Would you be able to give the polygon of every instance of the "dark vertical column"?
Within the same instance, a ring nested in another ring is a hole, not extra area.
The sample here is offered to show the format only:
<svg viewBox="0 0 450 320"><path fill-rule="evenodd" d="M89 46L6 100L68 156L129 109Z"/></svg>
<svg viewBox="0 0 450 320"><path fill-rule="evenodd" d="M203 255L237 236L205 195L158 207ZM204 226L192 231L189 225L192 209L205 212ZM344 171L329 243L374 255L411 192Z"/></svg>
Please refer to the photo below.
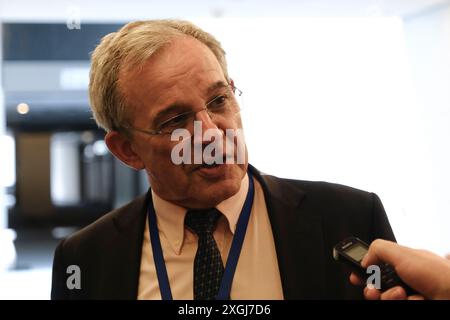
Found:
<svg viewBox="0 0 450 320"><path fill-rule="evenodd" d="M54 214L54 208L51 201L50 178L50 133L17 133L16 138L16 146L17 156L16 160L17 166L16 172L17 172L16 188L17 192L17 204L20 211L23 216L37 218Z"/></svg>

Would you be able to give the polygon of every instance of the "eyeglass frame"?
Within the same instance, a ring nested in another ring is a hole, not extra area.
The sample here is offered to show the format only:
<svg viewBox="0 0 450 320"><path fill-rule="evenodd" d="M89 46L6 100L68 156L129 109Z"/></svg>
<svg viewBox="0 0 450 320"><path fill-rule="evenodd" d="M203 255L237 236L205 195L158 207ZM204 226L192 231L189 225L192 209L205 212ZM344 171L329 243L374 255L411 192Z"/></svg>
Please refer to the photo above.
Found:
<svg viewBox="0 0 450 320"><path fill-rule="evenodd" d="M193 110L180 113L162 122L158 127L161 127L165 124L170 122L179 117L190 115L195 115L200 112L206 111L211 120L212 117L208 109L209 105L221 97L223 95L218 95L206 103L204 107L200 110L196 111ZM138 128L131 126L126 125L121 127L122 129L129 130L137 131L149 135L154 136L172 134L176 129L170 132L163 132L160 130L150 130ZM236 96L236 90L239 97L244 93L238 88L232 84L228 84L223 87L231 87L231 90L234 96ZM237 113L241 111L241 106L239 106L239 110Z"/></svg>

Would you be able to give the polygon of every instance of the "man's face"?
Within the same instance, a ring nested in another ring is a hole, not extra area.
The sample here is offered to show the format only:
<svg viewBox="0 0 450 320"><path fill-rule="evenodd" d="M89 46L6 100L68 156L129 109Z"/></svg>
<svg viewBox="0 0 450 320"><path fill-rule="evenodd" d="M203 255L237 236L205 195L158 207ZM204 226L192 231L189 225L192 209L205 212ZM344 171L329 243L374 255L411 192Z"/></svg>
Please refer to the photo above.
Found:
<svg viewBox="0 0 450 320"><path fill-rule="evenodd" d="M151 57L142 67L120 75L119 85L129 107L127 111L133 127L143 129L154 129L155 123L166 111L171 110L169 114L174 115L188 111L201 111L207 103L218 95L218 90L207 90L218 83L228 84L219 63L210 49L196 39L188 37L180 37ZM147 172L152 189L162 198L182 206L192 208L205 208L212 207L239 191L241 181L247 170L247 155L245 149L245 160L243 164L222 164L215 167L210 167L200 164L173 164L171 157L172 149L179 141L171 141L170 134L150 135L132 130L131 147ZM223 133L227 129L241 129L242 125L239 114L234 113L226 117L211 119L205 110L195 114L195 120L201 121L203 133L209 129L220 129ZM223 144L225 147L225 136L223 136ZM208 144L204 141L203 148ZM235 155L237 151L236 145L234 151Z"/></svg>

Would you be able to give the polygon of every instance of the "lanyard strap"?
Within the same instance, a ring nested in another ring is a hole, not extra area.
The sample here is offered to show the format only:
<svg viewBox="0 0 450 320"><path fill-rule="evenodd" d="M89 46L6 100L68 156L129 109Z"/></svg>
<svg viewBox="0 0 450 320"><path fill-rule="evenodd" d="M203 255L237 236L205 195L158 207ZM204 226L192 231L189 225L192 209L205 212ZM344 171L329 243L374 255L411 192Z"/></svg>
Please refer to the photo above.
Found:
<svg viewBox="0 0 450 320"><path fill-rule="evenodd" d="M246 198L238 220L235 232L222 279L218 294L215 300L226 300L230 299L231 287L236 269L238 260L240 255L248 224L254 197L254 186L253 179L250 173L248 173L249 183L248 193Z"/></svg>
<svg viewBox="0 0 450 320"><path fill-rule="evenodd" d="M252 175L248 171L249 185L248 192L242 209L238 221L227 261L219 290L216 300L225 300L230 298L231 287L245 236L253 203L254 193L254 185ZM171 300L173 299L168 278L166 266L164 260L157 224L155 211L151 200L148 208L149 224L149 231L155 265L162 299L165 300Z"/></svg>
<svg viewBox="0 0 450 320"><path fill-rule="evenodd" d="M167 271L164 260L159 234L157 227L156 215L154 209L152 201L148 207L149 225L149 230L155 266L160 289L161 295L162 300L173 300L172 295L168 278Z"/></svg>

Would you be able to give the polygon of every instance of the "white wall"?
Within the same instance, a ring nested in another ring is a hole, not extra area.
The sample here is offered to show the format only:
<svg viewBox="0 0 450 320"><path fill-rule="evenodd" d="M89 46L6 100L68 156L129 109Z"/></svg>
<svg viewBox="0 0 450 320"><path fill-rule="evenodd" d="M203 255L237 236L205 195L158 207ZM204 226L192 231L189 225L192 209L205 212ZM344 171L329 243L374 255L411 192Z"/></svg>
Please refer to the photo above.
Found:
<svg viewBox="0 0 450 320"><path fill-rule="evenodd" d="M156 0L152 1L142 0L113 1L109 0L13 0L0 0L0 16L9 21L13 20L28 21L64 21L73 14L74 9L80 13L82 22L95 21L124 21L142 19L177 17L182 17L190 19L198 17L239 17L243 18L276 17L293 17L306 16L310 17L361 16L385 15L390 16L409 14L419 11L426 7L439 5L449 0L303 0L195 0L188 1L184 0Z"/></svg>
<svg viewBox="0 0 450 320"><path fill-rule="evenodd" d="M438 242L437 248L442 252L450 252L450 119L450 5L442 10L431 11L423 15L413 16L405 20L405 32L407 41L409 58L412 69L413 83L421 113L420 113L422 128L430 162L428 170L429 178L429 185L417 185L417 189L430 189L431 198L427 206L429 209L422 212L422 221L430 221L432 227L425 236L433 233ZM418 238L424 237L418 233Z"/></svg>

